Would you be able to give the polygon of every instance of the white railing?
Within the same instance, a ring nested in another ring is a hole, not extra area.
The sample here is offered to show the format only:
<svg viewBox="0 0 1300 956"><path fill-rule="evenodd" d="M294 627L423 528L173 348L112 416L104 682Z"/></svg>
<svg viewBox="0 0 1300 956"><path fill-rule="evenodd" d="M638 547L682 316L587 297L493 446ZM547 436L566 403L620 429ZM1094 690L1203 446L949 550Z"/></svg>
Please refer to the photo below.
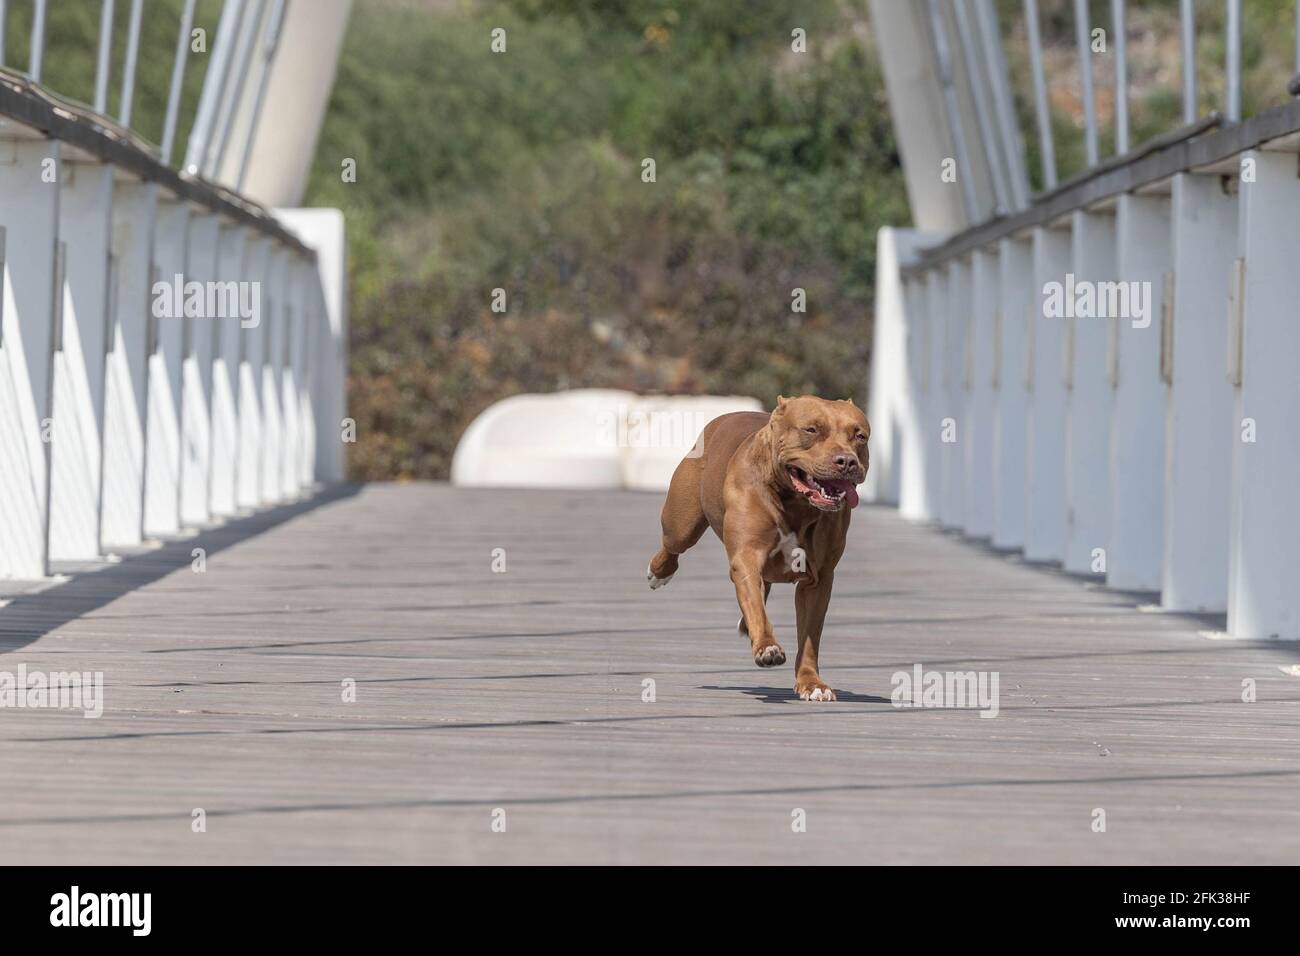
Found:
<svg viewBox="0 0 1300 956"><path fill-rule="evenodd" d="M1168 611L1225 612L1233 637L1300 639L1300 269L1295 238L1300 215L1300 104L1286 104L1234 125L1216 121L1067 184L1023 209L942 241L901 230L881 231L872 389L873 495L914 519L929 520L1125 590L1157 592Z"/></svg>
<svg viewBox="0 0 1300 956"><path fill-rule="evenodd" d="M3 323L0 327L0 578L37 579L56 573L61 562L85 562L253 509L296 499L316 485L343 477L340 440L346 333L343 223L335 210L264 211L226 190L174 172L120 127L52 99L36 84L11 74L0 81L0 225L3 229Z"/></svg>

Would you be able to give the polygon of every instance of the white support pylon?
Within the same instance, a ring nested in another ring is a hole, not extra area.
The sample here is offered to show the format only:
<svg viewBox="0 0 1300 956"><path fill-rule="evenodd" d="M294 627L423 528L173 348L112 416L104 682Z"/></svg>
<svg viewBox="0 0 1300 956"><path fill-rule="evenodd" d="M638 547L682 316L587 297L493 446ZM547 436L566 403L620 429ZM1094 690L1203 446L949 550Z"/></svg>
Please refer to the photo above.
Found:
<svg viewBox="0 0 1300 956"><path fill-rule="evenodd" d="M921 430L925 451L925 485L924 503L921 512L926 520L941 521L943 504L943 476L945 449L942 439L943 418L948 414L949 402L945 377L945 333L948 305L948 283L945 271L942 267L929 270L926 276L926 322L924 334L926 393L921 419Z"/></svg>
<svg viewBox="0 0 1300 956"><path fill-rule="evenodd" d="M275 215L317 255L305 292L309 365L308 386L316 400L310 425L302 415L303 427L312 429L309 438L315 462L312 473L321 482L343 481L345 469L344 443L341 439L341 430L346 416L346 393L348 352L347 249L344 215L338 209L276 209Z"/></svg>
<svg viewBox="0 0 1300 956"><path fill-rule="evenodd" d="M51 561L91 561L100 555L100 521L105 363L109 314L108 296L113 180L113 167L96 163L64 163L60 215L60 237L64 245L65 278L62 355L56 356L54 414L62 439L52 446L53 465L50 552Z"/></svg>
<svg viewBox="0 0 1300 956"><path fill-rule="evenodd" d="M1164 434L1164 388L1159 375L1160 316L1164 273L1171 268L1169 198L1162 196L1124 195L1119 198L1116 218L1118 279L1128 284L1130 304L1126 314L1112 320L1110 344L1113 390L1111 455L1111 519L1107 550L1107 585L1131 591L1157 591L1161 587L1163 544Z"/></svg>
<svg viewBox="0 0 1300 956"><path fill-rule="evenodd" d="M291 501L300 494L299 465L303 438L302 431L300 393L303 380L305 330L303 292L309 266L300 256L290 254L286 258L284 270L285 282L285 338L280 376L280 403L282 418L282 443L279 456L279 497Z"/></svg>
<svg viewBox="0 0 1300 956"><path fill-rule="evenodd" d="M1066 394L1063 364L1064 323L1062 318L1045 314L1045 291L1051 282L1064 284L1070 264L1070 233L1062 228L1040 227L1033 230L1031 313L1028 364L1029 399L1027 421L1027 467L1025 505L1025 558L1032 561L1061 562L1065 551L1065 442Z"/></svg>
<svg viewBox="0 0 1300 956"><path fill-rule="evenodd" d="M940 520L944 527L958 529L964 528L965 480L965 447L969 433L968 392L966 388L965 364L967 336L969 331L970 265L965 258L954 258L944 266L946 290L946 306L942 319L944 329L943 344L943 404L939 409L941 481Z"/></svg>
<svg viewBox="0 0 1300 956"><path fill-rule="evenodd" d="M994 329L996 364L992 374L996 394L997 410L994 437L994 522L992 540L993 546L1005 549L1024 548L1025 495L1027 471L1027 413L1029 397L1026 385L1027 354L1029 325L1033 320L1032 259L1029 240L1007 237L998 243L998 307Z"/></svg>
<svg viewBox="0 0 1300 956"><path fill-rule="evenodd" d="M927 237L915 230L884 227L877 232L876 282L871 365L866 407L872 428L870 447L870 466L863 494L868 500L898 504L901 496L901 460L904 442L912 441L915 424L916 359L914 354L916 326L919 322L916 291L921 284L914 279L904 280L900 272L902 265L913 258L924 241L934 242L936 237Z"/></svg>
<svg viewBox="0 0 1300 956"><path fill-rule="evenodd" d="M967 347L968 422L964 439L965 465L965 533L974 538L991 538L994 530L994 461L997 402L993 381L996 349L995 324L999 306L998 256L995 250L985 249L974 252L971 258L970 332Z"/></svg>
<svg viewBox="0 0 1300 956"><path fill-rule="evenodd" d="M209 497L212 437L213 337L214 316L204 315L186 317L184 324L185 354L183 376L183 422L181 468L181 522L187 526L203 526L211 520ZM196 213L190 217L185 272L187 282L202 283L206 294L207 284L219 276L218 251L221 224L217 213Z"/></svg>
<svg viewBox="0 0 1300 956"><path fill-rule="evenodd" d="M1066 360L1069 365L1069 386L1067 393L1066 549L1063 565L1066 571L1083 574L1105 574L1104 556L1110 530L1110 496L1109 463L1111 398L1106 363L1110 325L1098 307L1093 315L1066 318ZM1103 284L1116 280L1116 240L1114 214L1106 212L1076 211L1072 217L1072 270L1076 283L1090 283L1094 305L1102 306L1105 301Z"/></svg>
<svg viewBox="0 0 1300 956"><path fill-rule="evenodd" d="M263 427L261 376L266 343L265 337L269 315L267 296L271 248L271 240L250 233L241 278L241 291L248 282L254 291L250 300L258 302L256 319L241 320L226 330L236 329L239 337L238 404L237 505L242 509L254 509L260 506L260 462L263 449L262 433Z"/></svg>
<svg viewBox="0 0 1300 956"><path fill-rule="evenodd" d="M259 498L265 505L281 501L280 473L281 469L281 449L284 438L284 416L281 402L282 364L288 311L286 307L290 292L288 277L290 254L278 246L270 251L267 263L267 276L264 283L262 341L264 345L259 368L253 370L259 384L262 415L261 446L259 458Z"/></svg>
<svg viewBox="0 0 1300 956"><path fill-rule="evenodd" d="M137 546L143 543L143 518L147 381L150 366L146 360L146 341L151 305L153 238L157 192L156 184L133 180L116 182L113 199L112 244L115 274L112 290L113 331L108 354L105 403L103 508L101 516L101 546L107 549Z"/></svg>
<svg viewBox="0 0 1300 956"><path fill-rule="evenodd" d="M211 416L211 440L209 482L209 511L215 517L229 517L237 512L237 482L240 433L238 404L240 356L240 320L238 315L224 316L218 314L209 317L213 357ZM218 239L218 281L222 283L238 283L243 275L247 231L245 227L223 224Z"/></svg>
<svg viewBox="0 0 1300 956"><path fill-rule="evenodd" d="M1294 153L1253 151L1242 156L1252 175L1241 176L1235 309L1229 311L1230 366L1240 384L1235 395L1230 550L1229 631L1234 637L1300 639L1300 591L1297 587L1297 570L1300 566L1300 510L1294 502L1300 472L1300 375L1297 371L1300 339L1297 305L1300 301L1300 274L1295 255L1295 223L1300 220L1300 181L1296 178L1297 159Z"/></svg>
<svg viewBox="0 0 1300 956"><path fill-rule="evenodd" d="M896 451L898 475L898 503L900 514L908 520L925 520L929 518L926 487L929 452L925 422L927 416L929 355L927 333L929 324L928 305L928 274L914 276L904 284L904 293L906 298L907 400L900 423L899 446Z"/></svg>
<svg viewBox="0 0 1300 956"><path fill-rule="evenodd" d="M50 438L57 440L58 428L52 417L53 318L55 309L55 273L60 204L61 150L59 142L42 139L14 139L6 142L6 162L0 165L0 226L5 230L3 328L0 334L0 545L0 578L38 579L48 575L49 464Z"/></svg>
<svg viewBox="0 0 1300 956"><path fill-rule="evenodd" d="M300 298L304 312L300 399L300 416L301 441L299 465L299 480L304 491L310 489L320 463L319 445L323 431L329 427L329 411L320 411L320 397L326 387L321 384L325 344L329 330L317 266L307 263L303 270Z"/></svg>
<svg viewBox="0 0 1300 956"><path fill-rule="evenodd" d="M183 413L182 351L184 343L184 291L190 211L187 203L164 199L158 203L156 218L153 281L150 321L153 331L153 348L150 356L149 389L144 526L146 536L174 535L181 530L180 509L181 417Z"/></svg>
<svg viewBox="0 0 1300 956"><path fill-rule="evenodd" d="M1236 248L1237 199L1226 191L1219 175L1180 174L1174 178L1172 198L1172 314L1166 309L1162 318L1172 325L1162 330L1162 369L1166 383L1165 433L1166 447L1162 607L1183 611L1224 611L1227 606L1227 595L1232 447L1237 435L1233 422L1233 389L1226 379L1227 349L1224 325Z"/></svg>

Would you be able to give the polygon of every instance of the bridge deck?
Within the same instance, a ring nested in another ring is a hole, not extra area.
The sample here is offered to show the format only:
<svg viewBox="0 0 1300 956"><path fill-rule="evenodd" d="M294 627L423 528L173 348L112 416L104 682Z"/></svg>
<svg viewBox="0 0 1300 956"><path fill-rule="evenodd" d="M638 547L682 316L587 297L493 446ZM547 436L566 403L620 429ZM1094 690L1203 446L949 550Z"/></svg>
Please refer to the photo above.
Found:
<svg viewBox="0 0 1300 956"><path fill-rule="evenodd" d="M97 721L63 710L1 709L0 842L4 862L864 862L1290 862L1300 859L1300 682L1279 667L1300 662L1298 646L1207 640L1205 622L1138 611L1134 599L907 524L885 508L859 510L827 626L824 674L842 696L834 705L794 700L791 667L759 671L733 629L736 611L719 545L709 536L666 590L649 592L642 574L655 545L659 496L616 493L496 492L413 484L373 486L246 519L15 600L0 610L0 671L104 671L106 710ZM975 710L898 709L890 705L891 675L918 662L938 670L990 670L1000 674L1000 716L983 720ZM792 590L778 585L771 600L779 635L791 650ZM190 570L194 546L208 550L205 573ZM1243 678L1256 679L1258 701L1241 702ZM505 548L506 573L492 573L492 549ZM791 832L794 809L806 811L806 833ZM491 831L493 809L505 809L506 832ZM1106 833L1093 833L1094 808L1106 810ZM192 832L193 809L206 811L206 832ZM342 681L356 680L356 702L342 701ZM642 701L643 679L654 678L657 700Z"/></svg>

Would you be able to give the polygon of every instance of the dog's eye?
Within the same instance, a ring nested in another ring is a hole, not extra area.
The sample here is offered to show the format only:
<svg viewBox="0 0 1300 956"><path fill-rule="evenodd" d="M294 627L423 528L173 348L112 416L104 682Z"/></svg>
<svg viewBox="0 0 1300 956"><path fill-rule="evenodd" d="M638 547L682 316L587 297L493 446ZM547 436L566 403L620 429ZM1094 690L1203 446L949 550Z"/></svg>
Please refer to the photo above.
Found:
<svg viewBox="0 0 1300 956"><path fill-rule="evenodd" d="M864 442L867 440L867 436L860 432L855 435L854 440L857 442Z"/></svg>
<svg viewBox="0 0 1300 956"><path fill-rule="evenodd" d="M812 434L817 434L819 430L817 426L806 426L802 429L805 433Z"/></svg>

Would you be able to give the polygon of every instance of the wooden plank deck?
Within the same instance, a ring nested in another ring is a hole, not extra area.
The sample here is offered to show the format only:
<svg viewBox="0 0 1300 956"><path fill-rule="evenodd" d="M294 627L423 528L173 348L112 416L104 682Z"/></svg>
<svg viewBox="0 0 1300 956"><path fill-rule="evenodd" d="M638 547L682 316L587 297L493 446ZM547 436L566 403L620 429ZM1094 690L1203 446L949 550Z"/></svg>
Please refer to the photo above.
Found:
<svg viewBox="0 0 1300 956"><path fill-rule="evenodd" d="M1139 600L1022 563L867 506L858 512L828 621L823 672L842 699L830 705L795 700L791 666L759 671L733 628L737 614L719 544L708 536L667 589L650 592L642 576L656 542L659 495L465 490L434 484L368 486L229 524L0 607L0 669L103 671L106 701L100 720L61 710L1 709L0 858L6 863L448 862L1145 863L1294 863L1300 860L1300 681L1280 669L1300 662L1297 644L1207 640L1204 621L1137 611ZM998 671L1001 714L986 720L973 710L894 708L890 676L919 662L931 669ZM777 585L771 600L779 636L792 652L793 589ZM190 570L194 546L207 548L207 571ZM1243 678L1257 681L1257 702L1241 702ZM505 548L506 573L492 572L492 549ZM192 832L192 809L206 811L206 832ZM791 832L794 809L806 811L806 833ZM1093 833L1094 808L1106 810L1106 833ZM492 832L493 809L505 810L506 832ZM356 680L356 702L342 701L344 680ZM656 701L642 701L644 679L656 681Z"/></svg>

